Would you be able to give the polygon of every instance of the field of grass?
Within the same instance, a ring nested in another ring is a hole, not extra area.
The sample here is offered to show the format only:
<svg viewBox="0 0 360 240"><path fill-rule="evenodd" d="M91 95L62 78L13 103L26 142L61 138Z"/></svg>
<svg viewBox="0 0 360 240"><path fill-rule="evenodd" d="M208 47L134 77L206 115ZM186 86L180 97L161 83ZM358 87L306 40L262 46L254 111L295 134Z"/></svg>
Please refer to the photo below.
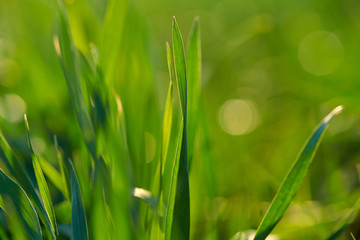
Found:
<svg viewBox="0 0 360 240"><path fill-rule="evenodd" d="M360 60L360 19L357 15L360 5L356 0L336 1L294 2L265 0L185 1L90 0L2 0L0 4L0 239L205 239L253 240L272 239L360 239L360 169L360 92L358 64Z"/></svg>

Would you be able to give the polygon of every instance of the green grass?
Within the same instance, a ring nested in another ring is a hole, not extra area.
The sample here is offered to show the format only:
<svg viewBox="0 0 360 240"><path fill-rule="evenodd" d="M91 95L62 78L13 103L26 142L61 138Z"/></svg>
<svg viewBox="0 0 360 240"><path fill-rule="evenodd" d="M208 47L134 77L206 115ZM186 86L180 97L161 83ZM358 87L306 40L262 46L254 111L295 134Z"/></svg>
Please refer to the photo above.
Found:
<svg viewBox="0 0 360 240"><path fill-rule="evenodd" d="M221 138L213 138L206 99L202 92L202 70L202 54L202 49L199 17L195 17L188 35L182 34L176 19L172 19L172 44L167 43L160 54L167 62L166 83L158 83L154 77L155 68L150 55L149 37L141 15L132 1L109 0L103 11L83 9L97 23L91 30L81 28L86 20L80 21L70 5L58 0L54 7L57 13L57 30L54 35L52 57L57 57L58 63L57 68L62 70L61 78L67 87L65 106L67 125L66 132L53 132L45 130L44 142L46 150L39 154L35 136L39 128L33 112L28 111L24 118L25 127L20 132L26 139L23 149L16 144L11 134L0 134L0 237L6 239L177 239L181 240L194 239L266 239L269 235L286 237L293 236L293 232L286 232L286 225L276 226L290 222L291 212L299 203L313 200L305 195L296 198L305 182L312 181L305 176L311 170L312 163L331 119L342 110L341 106L334 109L321 121L304 145L289 171L280 185L276 176L258 163L246 162L250 154L234 156L234 161L242 162L239 176L229 176L231 184L228 192L221 192L219 186L225 182L218 179L218 161L223 161L222 157L215 156L213 146L220 143ZM322 226L317 230L309 229L309 239L321 238L334 239L346 236L354 238L349 228L355 222L359 207L359 193L355 191L347 204L320 204L321 211L312 227ZM302 137L292 133L288 148L298 149ZM258 181L268 189L255 188L258 183L246 180L246 174L258 176ZM251 197L259 190L259 196L274 198L271 203ZM233 136L232 140L241 147L247 145L237 139ZM85 36L90 32L94 34L92 41L84 40ZM230 198L236 189L241 189L236 199ZM328 217L325 212L330 209L336 215ZM292 231L305 231L300 227L294 226ZM276 154L288 161L287 154ZM250 218L246 212L256 211ZM254 193L245 192L253 187ZM184 44L183 35L189 38ZM320 186L312 187L317 192ZM224 149L224 156L230 153ZM78 6L87 6L84 2ZM89 46L83 43L92 42Z"/></svg>

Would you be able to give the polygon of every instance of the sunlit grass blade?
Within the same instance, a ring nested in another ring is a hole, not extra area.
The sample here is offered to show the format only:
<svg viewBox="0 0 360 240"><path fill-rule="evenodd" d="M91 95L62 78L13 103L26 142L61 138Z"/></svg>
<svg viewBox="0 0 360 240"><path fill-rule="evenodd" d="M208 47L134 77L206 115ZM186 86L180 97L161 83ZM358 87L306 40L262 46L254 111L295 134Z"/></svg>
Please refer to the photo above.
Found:
<svg viewBox="0 0 360 240"><path fill-rule="evenodd" d="M180 239L184 240L189 239L190 229L190 209L189 188L189 184L187 164L187 86L186 69L185 56L182 37L175 18L174 16L173 21L173 48L174 64L175 74L178 86L181 105L183 116L183 132L179 165L178 176L176 190L176 196L174 208L174 214L171 237L173 239Z"/></svg>
<svg viewBox="0 0 360 240"><path fill-rule="evenodd" d="M187 107L187 83L186 70L185 55L183 41L178 25L174 16L172 25L173 27L172 33L173 41L173 55L174 63L175 75L179 89L179 93L181 102L182 110L184 116L184 120L186 121Z"/></svg>
<svg viewBox="0 0 360 240"><path fill-rule="evenodd" d="M351 210L335 225L334 230L331 234L327 239L329 240L333 240L338 239L338 238L354 219L359 211L360 207L360 199L358 199Z"/></svg>
<svg viewBox="0 0 360 240"><path fill-rule="evenodd" d="M54 37L54 44L56 52L64 73L68 88L71 102L72 106L74 112L83 135L83 137L90 152L95 162L95 166L97 165L96 148L95 135L95 131L85 104L77 70L77 54L76 49L73 42L71 31L67 14L62 2L63 1L58 0L59 14L59 35Z"/></svg>
<svg viewBox="0 0 360 240"><path fill-rule="evenodd" d="M128 4L128 0L112 0L108 1L106 13L103 27L102 40L102 44L100 50L100 60L99 58L101 69L103 72L104 79L107 84L113 80L115 73L116 66L118 62L119 56L120 47L122 42L123 34L123 30L127 13Z"/></svg>
<svg viewBox="0 0 360 240"><path fill-rule="evenodd" d="M333 116L337 114L342 110L342 106L338 106L322 120L318 127L314 131L309 140L306 142L297 159L293 165L279 189L262 221L259 226L256 233L254 240L260 240L265 239L280 220L296 194L304 178L308 168L311 162L320 143L322 137L329 123Z"/></svg>
<svg viewBox="0 0 360 240"><path fill-rule="evenodd" d="M165 162L169 145L170 138L172 125L172 120L173 108L172 104L173 90L173 64L170 46L166 42L167 58L168 66L170 78L170 82L166 100L164 116L163 121L163 125L162 146L162 162Z"/></svg>
<svg viewBox="0 0 360 240"><path fill-rule="evenodd" d="M188 168L190 169L193 156L194 152L196 132L197 130L198 118L200 95L201 67L201 50L200 31L199 20L197 16L194 21L187 45L188 45L188 49L186 55L186 65L187 87L187 144L188 164Z"/></svg>
<svg viewBox="0 0 360 240"><path fill-rule="evenodd" d="M88 239L88 233L85 213L82 199L79 184L73 164L69 161L70 168L71 182L71 223L72 235L72 239L77 240L83 240Z"/></svg>
<svg viewBox="0 0 360 240"><path fill-rule="evenodd" d="M10 178L0 169L0 193L3 197L11 199L12 202L20 218L23 225L24 225L25 229L28 234L30 239L34 240L38 240L42 239L41 229L37 214L29 199L23 189L16 183Z"/></svg>
<svg viewBox="0 0 360 240"><path fill-rule="evenodd" d="M38 193L35 189L35 187L31 181L23 165L18 158L14 153L7 142L3 135L0 132L0 157L10 172L15 178L25 191L31 200L41 220L49 230L51 233L51 222L49 218L44 205Z"/></svg>
<svg viewBox="0 0 360 240"><path fill-rule="evenodd" d="M162 138L160 165L161 174L160 175L160 185L159 198L162 196L163 200L159 201L159 203L163 201L167 202L168 193L170 184L171 168L173 161L165 161L168 159L169 147L172 129L173 121L173 71L174 73L173 66L173 62L172 53L170 47L168 43L166 43L167 59L169 74L170 78L170 82L168 90L163 119ZM163 194L161 194L161 190Z"/></svg>
<svg viewBox="0 0 360 240"><path fill-rule="evenodd" d="M31 153L35 175L40 193L46 212L51 224L51 228L49 230L55 240L58 236L58 231L56 221L54 209L51 198L49 190L44 176L42 171L38 157L36 156L31 143L29 126L26 115L24 115L24 119L26 131L27 133L28 143Z"/></svg>
<svg viewBox="0 0 360 240"><path fill-rule="evenodd" d="M48 161L43 158L39 156L37 156L39 162L42 170L43 170L43 172L55 187L66 197L67 197L67 192L66 187L64 183L61 175Z"/></svg>

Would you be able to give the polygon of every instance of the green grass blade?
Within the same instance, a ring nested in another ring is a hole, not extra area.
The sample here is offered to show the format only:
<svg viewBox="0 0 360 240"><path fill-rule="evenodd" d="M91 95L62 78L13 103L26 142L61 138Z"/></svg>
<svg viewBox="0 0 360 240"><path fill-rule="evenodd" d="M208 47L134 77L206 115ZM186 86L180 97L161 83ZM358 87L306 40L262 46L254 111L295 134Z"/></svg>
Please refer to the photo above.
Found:
<svg viewBox="0 0 360 240"><path fill-rule="evenodd" d="M13 203L14 206L24 226L26 231L28 234L30 239L42 239L41 229L37 214L28 197L22 188L10 178L0 169L0 193L4 198L9 197Z"/></svg>
<svg viewBox="0 0 360 240"><path fill-rule="evenodd" d="M51 222L48 216L44 205L39 195L29 177L24 167L18 158L13 152L3 135L0 132L0 157L10 172L12 174L28 195L32 201L37 212L41 220L45 225L51 232Z"/></svg>
<svg viewBox="0 0 360 240"><path fill-rule="evenodd" d="M90 152L95 162L95 167L97 163L95 135L95 131L85 104L77 70L77 52L73 42L70 26L67 14L64 6L61 1L58 1L59 9L59 35L54 38L54 44L56 52L64 73L68 88L72 107L83 135L83 137Z"/></svg>
<svg viewBox="0 0 360 240"><path fill-rule="evenodd" d="M61 173L62 180L65 187L66 193L65 197L66 196L68 200L70 200L71 194L70 195L71 190L70 183L70 175L68 169L65 165L65 162L60 151L57 140L56 136L54 136L54 141L55 149L58 161L59 161L59 165Z"/></svg>
<svg viewBox="0 0 360 240"><path fill-rule="evenodd" d="M265 239L272 230L280 220L296 194L304 178L308 168L320 143L321 138L324 134L325 130L333 116L337 114L342 110L342 105L336 108L323 119L304 146L299 156L290 170L281 186L278 191L271 204L266 214L257 230L254 240L260 240Z"/></svg>
<svg viewBox="0 0 360 240"><path fill-rule="evenodd" d="M172 105L173 89L173 69L171 52L170 47L168 43L166 43L167 57L169 72L170 78L170 82L167 96L164 115L163 124L162 148L162 162L165 162L169 145L170 138L172 125L172 119L173 109Z"/></svg>
<svg viewBox="0 0 360 240"><path fill-rule="evenodd" d="M175 17L173 19L173 28L172 32L173 40L173 55L174 63L175 75L179 88L179 92L184 119L186 119L187 110L187 85L186 70L185 55L182 37L177 23Z"/></svg>
<svg viewBox="0 0 360 240"><path fill-rule="evenodd" d="M106 13L103 27L102 44L100 50L100 59L99 59L101 67L106 84L114 80L115 72L119 57L120 47L122 43L124 25L127 13L128 4L128 0L109 0Z"/></svg>
<svg viewBox="0 0 360 240"><path fill-rule="evenodd" d="M48 161L43 158L39 156L38 157L38 158L41 168L46 176L59 191L66 197L67 197L67 192L66 187L63 181L61 173L58 172Z"/></svg>
<svg viewBox="0 0 360 240"><path fill-rule="evenodd" d="M79 184L73 164L69 161L70 168L71 182L71 219L72 239L75 240L83 240L88 239L88 233L85 213L82 199Z"/></svg>
<svg viewBox="0 0 360 240"><path fill-rule="evenodd" d="M165 239L168 240L175 239L176 237L175 235L171 235L173 234L172 229L174 217L178 217L175 214L174 210L176 198L177 190L178 177L180 158L182 141L183 133L183 122L181 122L180 130L179 133L177 141L177 146L174 159L171 177L169 193L165 219Z"/></svg>
<svg viewBox="0 0 360 240"><path fill-rule="evenodd" d="M28 140L28 144L31 152L33 163L34 170L38 186L40 193L46 212L47 216L49 218L51 225L49 230L55 240L58 236L58 231L56 221L54 209L51 198L49 190L44 176L42 171L38 157L35 154L32 145L30 137L30 133L29 126L26 115L24 115L24 118L27 135Z"/></svg>
<svg viewBox="0 0 360 240"><path fill-rule="evenodd" d="M179 164L178 177L177 181L173 220L171 238L184 240L189 239L190 229L190 210L189 187L189 182L187 164L187 93L187 86L186 69L185 56L182 37L174 16L173 21L173 48L175 76L176 76L178 87L183 116L183 132Z"/></svg>
<svg viewBox="0 0 360 240"><path fill-rule="evenodd" d="M200 35L199 18L195 17L190 36L188 40L188 50L186 56L187 92L188 92L187 99L187 143L188 165L190 170L191 162L193 157L195 144L196 131L197 129L200 95L201 66L201 48Z"/></svg>

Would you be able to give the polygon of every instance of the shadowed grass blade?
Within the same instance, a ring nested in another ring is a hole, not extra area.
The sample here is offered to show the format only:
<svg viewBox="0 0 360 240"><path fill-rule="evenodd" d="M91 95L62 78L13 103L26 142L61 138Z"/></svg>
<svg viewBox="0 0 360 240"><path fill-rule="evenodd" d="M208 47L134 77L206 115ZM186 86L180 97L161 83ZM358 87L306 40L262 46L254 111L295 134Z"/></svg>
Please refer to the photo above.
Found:
<svg viewBox="0 0 360 240"><path fill-rule="evenodd" d="M23 189L16 183L11 179L0 169L0 193L5 199L8 197L10 198L20 218L23 225L24 225L25 229L28 234L30 239L37 240L41 240L42 238L41 230L40 225L37 214L29 199Z"/></svg>
<svg viewBox="0 0 360 240"><path fill-rule="evenodd" d="M173 21L173 48L174 64L175 74L178 86L183 116L183 132L179 165L177 180L175 201L174 210L174 214L171 232L171 239L179 239L184 240L189 239L190 229L190 209L189 188L189 184L187 164L187 90L186 67L184 50L182 37L175 18L174 16Z"/></svg>
<svg viewBox="0 0 360 240"><path fill-rule="evenodd" d="M254 240L260 240L265 239L280 220L296 194L304 178L308 168L320 143L321 139L324 134L325 130L333 116L337 114L342 110L342 106L338 106L322 120L318 127L315 130L308 141L307 141L294 164L290 170L281 186L271 204L266 214L257 230Z"/></svg>
<svg viewBox="0 0 360 240"><path fill-rule="evenodd" d="M71 219L72 239L75 240L83 240L88 239L88 233L85 213L79 185L75 170L73 165L70 160L69 163L70 167L71 183Z"/></svg>
<svg viewBox="0 0 360 240"><path fill-rule="evenodd" d="M25 126L27 134L29 148L30 148L33 164L35 174L42 201L46 210L47 217L49 218L51 224L51 228L49 230L55 240L58 236L58 231L56 221L54 209L51 198L49 190L44 176L42 171L38 157L35 154L31 143L29 126L26 115L24 115Z"/></svg>
<svg viewBox="0 0 360 240"><path fill-rule="evenodd" d="M70 201L71 195L70 176L68 169L65 165L65 161L64 161L61 153L59 148L56 136L54 136L54 141L55 149L58 161L59 161L59 165L61 173L62 180L65 187L66 193L65 197L66 196Z"/></svg>
<svg viewBox="0 0 360 240"><path fill-rule="evenodd" d="M201 49L199 20L197 16L194 21L188 42L188 50L186 56L187 92L188 92L187 97L187 144L188 164L188 168L190 169L193 156L194 152L196 132L197 128L199 107L200 93L201 66Z"/></svg>

